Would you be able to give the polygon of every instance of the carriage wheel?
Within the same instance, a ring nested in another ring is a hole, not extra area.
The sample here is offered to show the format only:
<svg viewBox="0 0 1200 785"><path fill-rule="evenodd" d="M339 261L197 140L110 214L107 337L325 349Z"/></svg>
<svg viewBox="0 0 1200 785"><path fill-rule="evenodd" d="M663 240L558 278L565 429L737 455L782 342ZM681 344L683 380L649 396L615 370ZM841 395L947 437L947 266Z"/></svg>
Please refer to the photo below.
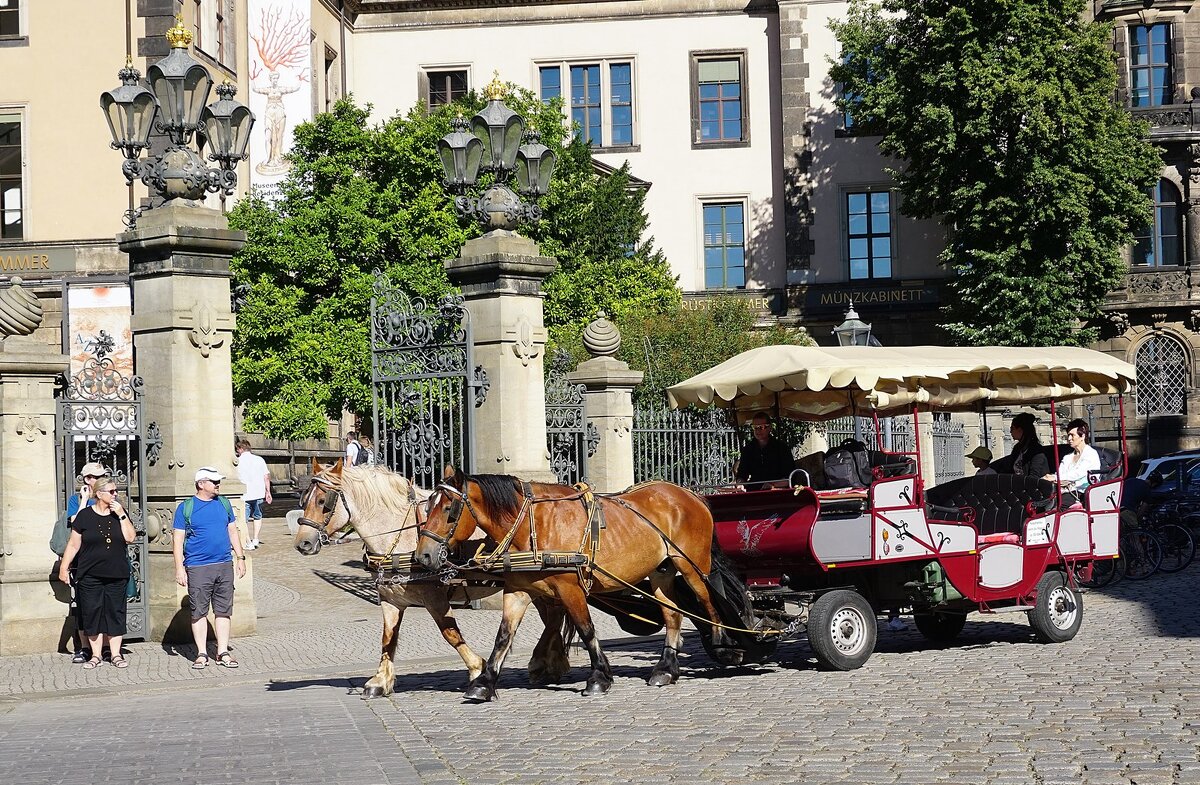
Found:
<svg viewBox="0 0 1200 785"><path fill-rule="evenodd" d="M1045 573L1037 584L1034 608L1028 614L1030 623L1038 639L1045 643L1058 643L1070 640L1076 635L1081 626L1083 618L1083 606L1082 595L1068 586L1065 575L1061 572L1053 570Z"/></svg>
<svg viewBox="0 0 1200 785"><path fill-rule="evenodd" d="M807 631L809 643L820 665L829 669L843 671L857 669L867 662L874 649L877 636L877 623L874 611L866 599L856 592L848 590L834 590L819 597L813 604L808 616Z"/></svg>
<svg viewBox="0 0 1200 785"><path fill-rule="evenodd" d="M961 632L965 626L966 618L966 613L932 612L914 613L914 622L919 632L930 641L939 642L948 642L954 640Z"/></svg>

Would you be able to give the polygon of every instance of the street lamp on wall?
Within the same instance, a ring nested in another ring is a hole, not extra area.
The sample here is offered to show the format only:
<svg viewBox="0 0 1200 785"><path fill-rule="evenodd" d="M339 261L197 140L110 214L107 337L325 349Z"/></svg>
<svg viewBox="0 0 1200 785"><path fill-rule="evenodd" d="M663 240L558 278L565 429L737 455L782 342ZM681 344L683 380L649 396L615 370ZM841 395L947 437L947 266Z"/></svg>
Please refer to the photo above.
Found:
<svg viewBox="0 0 1200 785"><path fill-rule="evenodd" d="M503 102L505 90L497 75L484 91L489 103L467 123L461 116L452 121L452 131L439 141L438 148L443 167L446 187L456 195L455 203L459 216L475 218L485 229L512 231L522 221L538 221L542 211L533 201L547 192L556 159L554 152L541 143L536 131L526 132L526 121ZM480 172L494 174L494 182L476 199L466 195L476 184ZM519 193L531 201L525 202L506 184L514 175Z"/></svg>
<svg viewBox="0 0 1200 785"><path fill-rule="evenodd" d="M840 346L866 346L871 345L871 324L861 321L852 304L845 315L845 320L832 331L837 337Z"/></svg>
<svg viewBox="0 0 1200 785"><path fill-rule="evenodd" d="M205 107L213 82L206 68L186 53L193 37L179 19L166 35L173 51L146 71L150 90L139 86L140 74L129 62L119 73L122 85L101 95L101 102L113 139L111 146L124 154L123 172L129 184L138 178L162 201L201 199L207 191L232 196L237 185L236 164L244 158L254 117L248 108L233 99L237 87L227 82L217 88L219 100ZM141 151L148 148L151 128L167 136L171 142L161 154L141 160ZM206 167L202 156L206 145L209 149L208 160L218 163L217 168ZM188 146L194 133L199 154Z"/></svg>

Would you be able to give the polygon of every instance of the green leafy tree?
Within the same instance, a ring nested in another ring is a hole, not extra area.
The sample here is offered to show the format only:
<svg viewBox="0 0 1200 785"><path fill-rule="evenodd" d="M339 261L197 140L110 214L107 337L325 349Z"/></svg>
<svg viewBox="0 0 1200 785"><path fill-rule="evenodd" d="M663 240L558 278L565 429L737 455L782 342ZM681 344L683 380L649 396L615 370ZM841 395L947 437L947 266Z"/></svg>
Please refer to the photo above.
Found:
<svg viewBox="0 0 1200 785"><path fill-rule="evenodd" d="M230 226L247 232L246 246L232 259L235 281L245 292L234 343L233 375L235 398L244 405L246 427L282 439L325 435L327 417L336 418L345 409L364 414L371 410L369 328L370 301L375 269L412 296L433 300L452 289L442 264L482 230L459 219L444 187L436 145L456 111L470 116L485 104L472 94L455 105L430 113L421 106L373 125L368 108L346 99L296 129L290 171L273 203L254 195L242 200L230 214ZM629 189L627 168L605 177L596 175L588 146L572 139L559 103L545 105L528 91L519 91L506 101L539 131L545 144L559 151L559 165L549 193L542 200L543 220L522 230L561 263L547 284L547 325L554 331L591 320L599 307L620 314L632 307L661 309L677 302L679 295L665 259L642 235L646 227L642 193Z"/></svg>
<svg viewBox="0 0 1200 785"><path fill-rule="evenodd" d="M734 297L717 297L705 301L705 308L698 310L678 308L660 312L633 311L616 320L622 336L622 342L616 356L634 369L645 372L644 381L632 391L636 404L653 406L666 405L666 388L712 367L744 351L768 345L814 345L812 339L804 330L787 327L774 322L765 327L756 326L757 316L742 299ZM560 346L571 354L575 362L586 360L588 355L582 344L581 335L577 332L565 338Z"/></svg>
<svg viewBox="0 0 1200 785"><path fill-rule="evenodd" d="M949 240L940 261L955 272L946 328L965 344L1082 345L1096 339L1096 329L1081 324L1097 316L1102 299L1124 273L1120 249L1132 240L1131 229L1151 220L1147 190L1156 179L1162 162L1146 138L1146 128L1114 103L1116 72L1110 26L1083 19L1084 0L883 0L882 4L855 0L846 21L832 23L845 58L830 70L848 98L843 103L859 131L880 135L879 148L903 164L891 172L902 195L901 212L917 218L941 218Z"/></svg>

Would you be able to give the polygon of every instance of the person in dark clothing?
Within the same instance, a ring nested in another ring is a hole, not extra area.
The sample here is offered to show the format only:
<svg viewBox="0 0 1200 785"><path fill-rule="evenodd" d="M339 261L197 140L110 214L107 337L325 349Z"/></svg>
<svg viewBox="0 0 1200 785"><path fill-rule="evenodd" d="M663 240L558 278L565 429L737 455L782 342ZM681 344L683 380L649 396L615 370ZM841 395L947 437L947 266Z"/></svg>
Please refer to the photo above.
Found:
<svg viewBox="0 0 1200 785"><path fill-rule="evenodd" d="M1142 505L1150 502L1153 491L1161 485L1164 480L1161 474L1156 471L1150 473L1146 479L1131 477L1125 480L1123 486L1121 510L1130 510L1140 515Z"/></svg>
<svg viewBox="0 0 1200 785"><path fill-rule="evenodd" d="M735 467L735 476L737 480L751 490L766 488L776 484L786 484L794 467L794 459L790 448L783 442L772 435L770 421L766 413L758 412L752 418L752 438L742 447L737 465Z"/></svg>
<svg viewBox="0 0 1200 785"><path fill-rule="evenodd" d="M136 539L136 532L125 510L116 497L116 483L106 475L95 482L95 504L80 510L71 523L71 532L59 569L59 580L67 584L72 563L76 563L76 591L82 630L90 642L92 657L82 667L92 670L102 663L101 654L106 643L109 647L111 663L118 668L128 668L128 663L120 653L122 639L126 631L126 591L130 573L126 546Z"/></svg>
<svg viewBox="0 0 1200 785"><path fill-rule="evenodd" d="M1044 454L1043 447L1036 432L1036 420L1031 413L1019 413L1014 417L1010 426L1010 434L1015 444L1011 454L995 462L991 466L997 473L1022 475L1039 479L1050 473L1049 463Z"/></svg>

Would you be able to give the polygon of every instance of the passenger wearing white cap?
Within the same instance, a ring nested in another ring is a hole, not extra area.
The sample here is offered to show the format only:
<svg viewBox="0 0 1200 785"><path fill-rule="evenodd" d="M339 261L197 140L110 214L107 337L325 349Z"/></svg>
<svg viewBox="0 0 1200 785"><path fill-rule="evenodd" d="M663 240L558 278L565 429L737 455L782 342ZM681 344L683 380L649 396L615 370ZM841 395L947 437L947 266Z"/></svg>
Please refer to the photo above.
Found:
<svg viewBox="0 0 1200 785"><path fill-rule="evenodd" d="M81 468L80 475L82 482L78 491L67 498L66 509L67 523L68 527L73 523L80 510L94 505L96 501L95 486L97 481L108 474L107 470L100 462L88 462ZM77 602L73 606L76 618L76 647L71 662L75 664L84 664L91 660L91 651L87 640L80 630L79 608ZM70 572L72 585L74 585L74 567Z"/></svg>
<svg viewBox="0 0 1200 785"><path fill-rule="evenodd" d="M971 460L976 469L976 476L980 476L998 473L990 467L993 457L991 452L987 447L980 445L965 456Z"/></svg>
<svg viewBox="0 0 1200 785"><path fill-rule="evenodd" d="M203 669L210 661L207 649L207 617L210 605L213 612L217 663L228 668L238 668L238 663L228 651L233 606L234 574L239 578L245 576L245 558L236 526L236 518L230 502L219 494L220 483L225 477L214 467L201 467L195 475L196 494L177 506L173 524L174 531L173 546L177 583L188 590L191 612L191 626L198 653L192 665L193 669Z"/></svg>

